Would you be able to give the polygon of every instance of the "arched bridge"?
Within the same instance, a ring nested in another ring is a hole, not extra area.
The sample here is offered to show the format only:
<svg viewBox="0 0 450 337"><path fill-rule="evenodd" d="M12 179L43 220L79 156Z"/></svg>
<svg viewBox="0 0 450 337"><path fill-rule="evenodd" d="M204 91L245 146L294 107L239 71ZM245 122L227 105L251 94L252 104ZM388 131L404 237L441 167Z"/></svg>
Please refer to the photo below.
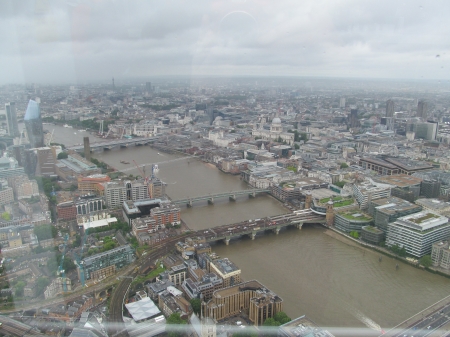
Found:
<svg viewBox="0 0 450 337"><path fill-rule="evenodd" d="M212 242L222 240L228 245L230 240L247 234L253 241L257 234L270 230L277 234L278 234L281 229L288 226L294 226L301 230L304 223L315 223L326 224L326 217L315 213L310 209L305 209L286 214L260 219L249 220L235 224L217 227L203 231L202 235L204 236L207 242Z"/></svg>
<svg viewBox="0 0 450 337"><path fill-rule="evenodd" d="M257 194L262 193L267 193L271 191L268 189L251 189L247 190L243 190L227 192L223 193L213 194L200 196L177 200L173 200L172 203L179 205L185 205L188 207L192 207L195 202L200 201L207 200L209 204L214 204L214 200L217 199L229 198L230 201L236 201L237 196L247 195L250 197L256 197Z"/></svg>

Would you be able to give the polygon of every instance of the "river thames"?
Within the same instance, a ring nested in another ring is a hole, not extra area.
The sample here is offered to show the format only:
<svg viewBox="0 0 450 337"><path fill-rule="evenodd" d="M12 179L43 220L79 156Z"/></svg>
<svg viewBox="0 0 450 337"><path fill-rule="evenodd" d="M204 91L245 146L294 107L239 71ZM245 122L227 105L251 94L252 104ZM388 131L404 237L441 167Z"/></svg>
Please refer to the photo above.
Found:
<svg viewBox="0 0 450 337"><path fill-rule="evenodd" d="M223 257L228 257L241 268L244 280L257 279L283 298L285 311L291 318L306 315L319 324L342 336L350 334L335 329L341 327L368 328L363 332L354 335L379 334L381 330L394 326L433 303L450 294L450 280L401 263L399 270L395 268L397 261L385 256L379 262L379 254L331 237L327 229L317 226L305 226L300 230L294 228L281 231L279 235L269 233L259 236L253 241L247 238L231 241L229 247L221 243L213 245L213 250ZM138 164L149 163L159 163L158 177L167 183L167 194L173 199L177 199L249 188L238 177L222 173L213 166L191 158L182 159L178 156L161 153L146 146L92 153L94 157L118 169L127 169L128 174L140 174L132 167L134 159ZM214 204L182 209L182 219L194 230L203 229L244 220L286 213L286 209L276 199L262 195L254 199L243 198L235 202L222 201ZM52 125L44 125L50 131L54 130L54 142L63 143L69 146L80 143L88 133ZM91 143L101 140L90 135ZM130 165L120 164L121 160L130 162Z"/></svg>

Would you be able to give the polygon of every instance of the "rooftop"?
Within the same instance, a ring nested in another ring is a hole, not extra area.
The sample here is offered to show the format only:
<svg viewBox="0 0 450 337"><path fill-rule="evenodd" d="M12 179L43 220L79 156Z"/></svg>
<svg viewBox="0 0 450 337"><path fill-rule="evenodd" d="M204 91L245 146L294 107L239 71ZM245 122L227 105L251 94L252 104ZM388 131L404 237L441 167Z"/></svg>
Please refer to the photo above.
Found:
<svg viewBox="0 0 450 337"><path fill-rule="evenodd" d="M397 213L413 209L417 209L417 211L421 211L421 207L417 205L403 199L395 197L389 197L387 198L383 198L370 201L374 204L374 205L377 210L390 215L397 214Z"/></svg>
<svg viewBox="0 0 450 337"><path fill-rule="evenodd" d="M227 258L222 258L224 259L219 259L214 261L213 263L218 270L224 275L231 273L235 271L238 271L239 269L234 263Z"/></svg>
<svg viewBox="0 0 450 337"><path fill-rule="evenodd" d="M435 199L422 198L417 200L416 199L416 203L425 207L426 208L432 209L436 211L441 211L445 210L450 207L450 202L446 202L441 200Z"/></svg>
<svg viewBox="0 0 450 337"><path fill-rule="evenodd" d="M448 218L439 215L428 211L421 211L423 212L416 213L402 217L398 218L394 223L395 224L411 228L412 229L420 231L426 231L442 225L448 223Z"/></svg>
<svg viewBox="0 0 450 337"><path fill-rule="evenodd" d="M422 178L416 177L409 175L404 174L400 174L398 175L393 175L380 177L379 179L381 182L393 185L400 187L408 187L418 185L422 182Z"/></svg>
<svg viewBox="0 0 450 337"><path fill-rule="evenodd" d="M311 320L305 316L302 316L292 320L291 321L280 326L281 333L282 336L297 337L331 337L335 336L319 327Z"/></svg>
<svg viewBox="0 0 450 337"><path fill-rule="evenodd" d="M349 220L362 221L371 221L372 219L373 218L369 215L365 213L363 213L359 210L350 210L348 211L338 212L337 215L341 216Z"/></svg>

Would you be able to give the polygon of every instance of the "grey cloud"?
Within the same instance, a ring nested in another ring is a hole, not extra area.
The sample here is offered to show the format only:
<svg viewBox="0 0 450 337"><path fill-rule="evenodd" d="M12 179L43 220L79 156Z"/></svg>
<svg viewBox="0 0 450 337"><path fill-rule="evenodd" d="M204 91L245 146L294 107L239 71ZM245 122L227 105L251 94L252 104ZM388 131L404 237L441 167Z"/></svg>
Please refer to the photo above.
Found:
<svg viewBox="0 0 450 337"><path fill-rule="evenodd" d="M108 79L112 76L148 76L170 74L222 74L350 76L433 78L445 77L448 58L450 28L446 16L450 8L446 1L435 1L421 5L419 1L394 2L385 0L377 1L305 1L287 0L283 1L255 0L240 1L210 0L193 1L181 0L128 1L122 0L16 1L0 1L0 63L0 82L29 81L76 81ZM440 60L433 59L436 53L441 55Z"/></svg>

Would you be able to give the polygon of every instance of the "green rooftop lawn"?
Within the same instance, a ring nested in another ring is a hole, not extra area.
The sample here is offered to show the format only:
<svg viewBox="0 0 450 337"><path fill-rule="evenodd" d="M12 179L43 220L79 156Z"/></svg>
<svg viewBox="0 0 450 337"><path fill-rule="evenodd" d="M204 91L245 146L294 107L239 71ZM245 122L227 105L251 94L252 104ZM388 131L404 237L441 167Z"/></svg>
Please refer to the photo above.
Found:
<svg viewBox="0 0 450 337"><path fill-rule="evenodd" d="M344 212L342 213L337 213L341 216L349 220L370 221L371 219L372 221L372 217L366 215L359 212ZM359 216L355 217L354 214L361 214L361 216Z"/></svg>
<svg viewBox="0 0 450 337"><path fill-rule="evenodd" d="M422 217L418 218L407 219L417 224L421 224L421 223L433 218L439 218L439 216L431 213L428 213Z"/></svg>
<svg viewBox="0 0 450 337"><path fill-rule="evenodd" d="M353 204L354 200L352 199L345 199L347 200L338 201L340 202L335 202L333 206L335 208L347 206Z"/></svg>
<svg viewBox="0 0 450 337"><path fill-rule="evenodd" d="M320 203L325 203L329 201L330 199L330 197L326 198L324 198L319 200ZM337 197L333 197L334 202L335 201L338 201L344 199L340 196L335 196Z"/></svg>

